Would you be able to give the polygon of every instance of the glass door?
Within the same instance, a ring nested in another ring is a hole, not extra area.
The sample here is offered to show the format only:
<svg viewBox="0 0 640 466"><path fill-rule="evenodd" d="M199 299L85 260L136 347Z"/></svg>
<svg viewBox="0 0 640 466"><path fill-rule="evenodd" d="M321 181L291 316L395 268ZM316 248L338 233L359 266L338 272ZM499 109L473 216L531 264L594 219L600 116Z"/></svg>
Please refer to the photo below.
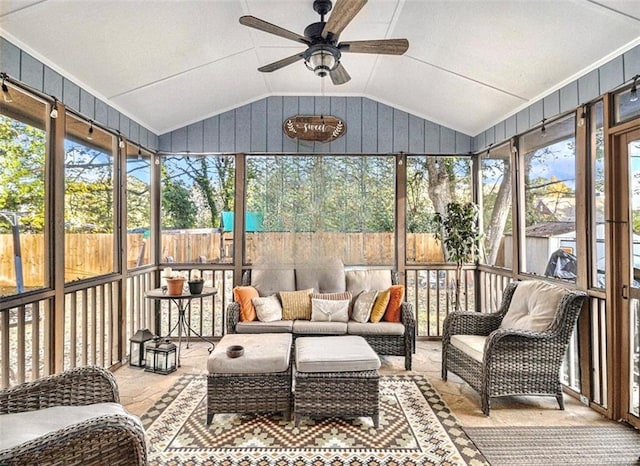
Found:
<svg viewBox="0 0 640 466"><path fill-rule="evenodd" d="M627 379L627 395L622 403L627 405L625 409L629 422L637 427L640 427L640 129L625 134L621 137L620 146L623 165L626 165L628 191L626 196L629 200L628 217L628 222L622 222L623 227L620 232L627 254L621 261L622 307L625 311L622 328L628 342L626 355L622 355L624 359L629 358L621 365L628 368L623 375L623 379Z"/></svg>

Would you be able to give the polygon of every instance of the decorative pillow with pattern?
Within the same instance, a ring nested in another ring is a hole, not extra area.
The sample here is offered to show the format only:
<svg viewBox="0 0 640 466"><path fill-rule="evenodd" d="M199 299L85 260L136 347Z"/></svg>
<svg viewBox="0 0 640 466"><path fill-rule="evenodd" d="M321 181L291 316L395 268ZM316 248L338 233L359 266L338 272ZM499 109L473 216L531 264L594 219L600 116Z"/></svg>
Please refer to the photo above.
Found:
<svg viewBox="0 0 640 466"><path fill-rule="evenodd" d="M281 291L280 296L282 304L282 320L294 320L298 319L309 320L311 319L311 295L313 292L313 288L297 291Z"/></svg>
<svg viewBox="0 0 640 466"><path fill-rule="evenodd" d="M272 295L267 297L262 297L252 298L252 302L255 308L258 319L263 322L270 322L282 320L282 308L280 301L276 295Z"/></svg>
<svg viewBox="0 0 640 466"><path fill-rule="evenodd" d="M312 298L312 308L311 321L324 322L348 322L349 316L348 317L349 300L336 300L316 299Z"/></svg>
<svg viewBox="0 0 640 466"><path fill-rule="evenodd" d="M375 300L378 294L378 290L373 290L371 291L364 291L359 294L353 306L352 319L357 322L364 323L368 322Z"/></svg>

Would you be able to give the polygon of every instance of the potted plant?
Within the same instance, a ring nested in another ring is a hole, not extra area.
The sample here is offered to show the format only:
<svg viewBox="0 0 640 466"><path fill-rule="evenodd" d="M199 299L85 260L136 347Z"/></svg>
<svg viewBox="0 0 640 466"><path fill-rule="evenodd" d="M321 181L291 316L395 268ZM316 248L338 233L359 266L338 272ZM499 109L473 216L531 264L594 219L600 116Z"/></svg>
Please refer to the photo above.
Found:
<svg viewBox="0 0 640 466"><path fill-rule="evenodd" d="M204 280L198 271L194 270L191 274L189 281L188 279L188 284L189 290L192 295L201 294L204 286Z"/></svg>
<svg viewBox="0 0 640 466"><path fill-rule="evenodd" d="M450 202L447 206L446 216L436 212L434 219L437 226L435 236L438 241L442 241L445 252L445 260L456 263L455 288L455 310L460 310L460 294L462 270L463 265L474 261L479 251L479 242L482 236L478 223L478 206L473 203L466 203Z"/></svg>

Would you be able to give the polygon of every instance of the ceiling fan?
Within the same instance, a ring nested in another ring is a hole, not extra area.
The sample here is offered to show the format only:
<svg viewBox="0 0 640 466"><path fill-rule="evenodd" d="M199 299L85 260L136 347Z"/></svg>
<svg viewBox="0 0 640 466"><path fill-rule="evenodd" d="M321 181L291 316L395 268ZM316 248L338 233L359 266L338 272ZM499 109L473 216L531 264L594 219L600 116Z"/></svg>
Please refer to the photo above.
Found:
<svg viewBox="0 0 640 466"><path fill-rule="evenodd" d="M314 10L321 16L320 21L311 24L306 27L303 36L250 15L240 17L239 22L243 25L308 45L307 50L258 68L262 72L272 72L303 59L306 66L318 76L323 77L329 75L334 85L341 85L352 79L340 61L341 53L366 53L396 55L403 55L410 45L407 39L390 39L338 42L339 36L344 29L367 2L367 0L337 0L332 13L325 23L325 15L332 10L332 0L314 0L313 5Z"/></svg>

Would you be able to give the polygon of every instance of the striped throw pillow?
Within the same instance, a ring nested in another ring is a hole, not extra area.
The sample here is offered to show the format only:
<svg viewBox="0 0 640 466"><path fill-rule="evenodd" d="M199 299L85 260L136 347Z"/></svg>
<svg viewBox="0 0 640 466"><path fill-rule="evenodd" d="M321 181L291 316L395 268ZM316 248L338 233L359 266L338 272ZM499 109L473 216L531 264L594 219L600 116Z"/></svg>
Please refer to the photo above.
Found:
<svg viewBox="0 0 640 466"><path fill-rule="evenodd" d="M309 289L297 291L281 291L280 296L282 304L282 320L293 320L298 319L311 320L311 296L314 289Z"/></svg>

